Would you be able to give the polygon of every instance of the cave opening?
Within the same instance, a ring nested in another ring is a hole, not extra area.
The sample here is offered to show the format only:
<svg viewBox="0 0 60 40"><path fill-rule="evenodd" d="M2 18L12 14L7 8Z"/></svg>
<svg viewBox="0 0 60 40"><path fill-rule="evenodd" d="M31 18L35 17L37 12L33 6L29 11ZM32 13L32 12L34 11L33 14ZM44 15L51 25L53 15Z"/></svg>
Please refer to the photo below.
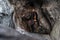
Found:
<svg viewBox="0 0 60 40"><path fill-rule="evenodd" d="M16 16L19 16L22 19L23 22L25 22L26 25L28 25L26 26L26 30L30 32L33 32L33 33L50 34L52 27L51 24L53 24L50 22L51 21L49 16L46 16L46 14L44 12L42 12L44 9L43 10L41 8L44 3L46 3L47 1L43 1L43 0L41 0L39 1L39 0L36 1L36 0L33 1L33 0L27 0L27 1L25 1L26 3L23 2L23 0L22 1L18 0L16 1L16 3L15 3L16 5L14 5L16 8L15 8L16 10L15 11L18 12L16 13L17 15ZM41 10L43 16L43 18L42 18L43 20L41 20L42 21L44 22L46 20L47 22L46 22L48 26L47 27L50 27L47 29L43 27L46 27L46 24L45 23L42 23L42 25L40 25L41 23L40 23L40 19L38 19L39 17L37 17L42 15L39 15L40 13L38 14L38 12L35 11L32 11L33 8L35 10L36 6L39 5L40 8L38 9ZM20 4L21 5L22 10L20 9L20 7L17 7L18 3L17 3L18 1L21 2L22 4ZM26 12L26 14L24 13L24 11L21 10L29 11L29 12ZM22 11L23 14L22 17L21 16L20 13ZM25 27L25 25L22 26ZM23 3L24 5L22 5ZM31 10L30 12L29 10ZM28 9L28 10L25 9ZM18 18L15 18L18 19ZM25 30L25 28L24 29ZM41 1L41 2L40 1ZM40 2L40 3L39 2ZM35 5L36 4L36 5ZM20 15L20 16L19 15ZM43 19L44 18L44 19ZM23 23L22 23L23 24ZM27 29L28 29L28 30Z"/></svg>

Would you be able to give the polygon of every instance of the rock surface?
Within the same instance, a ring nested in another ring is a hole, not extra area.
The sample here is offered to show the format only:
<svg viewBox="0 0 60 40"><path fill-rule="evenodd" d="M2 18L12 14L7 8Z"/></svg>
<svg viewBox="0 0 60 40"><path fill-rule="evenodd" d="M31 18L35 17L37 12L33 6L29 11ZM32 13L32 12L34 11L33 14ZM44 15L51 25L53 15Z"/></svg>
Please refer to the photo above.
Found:
<svg viewBox="0 0 60 40"><path fill-rule="evenodd" d="M0 0L0 26L9 27L7 26L11 27L13 26L9 24L12 24L12 17L13 13L12 15L14 9L7 0Z"/></svg>
<svg viewBox="0 0 60 40"><path fill-rule="evenodd" d="M7 27L7 28L2 26L2 28L0 25L0 40L37 40L35 37L35 39L26 35L21 34L15 30L9 27Z"/></svg>
<svg viewBox="0 0 60 40"><path fill-rule="evenodd" d="M60 21L57 20L56 23L54 25L53 29L50 35L44 35L44 34L36 34L36 33L25 33L25 34L23 34L16 31L16 30L10 27L14 27L13 18L12 17L13 16L13 11L15 10L14 9L7 0L0 0L0 40L60 40ZM60 5L59 4L56 5L56 3L52 5L51 3L50 6L48 6L46 10L50 13L51 13L51 16L54 16L55 18L57 18L57 19L60 18L58 15L60 15L60 14L59 14L60 12L59 11L60 11L59 7L60 7ZM53 7L53 5L56 7ZM20 5L18 7L20 6ZM54 14L56 14L54 15ZM19 3L18 3L19 4ZM52 7L51 6L52 6ZM51 7L51 8L50 8ZM53 7L53 8L52 7ZM44 9L43 10L44 10ZM56 17L55 17L56 16ZM58 16L58 17L57 17Z"/></svg>
<svg viewBox="0 0 60 40"><path fill-rule="evenodd" d="M12 22L14 22L12 21L13 18L12 18L12 15L13 15L12 13L13 13L13 8L7 0L0 0L0 40L45 40L45 39L48 39L46 37L48 37L49 38L49 36L47 36L45 37L45 36L38 36L36 35L36 36L34 34L31 34L29 33L29 35L26 35L26 34L22 34L18 32L16 30L10 27L14 27L12 26L13 24ZM34 36L35 36L35 37ZM37 38L36 38L37 37ZM39 37L39 38L38 38Z"/></svg>
<svg viewBox="0 0 60 40"><path fill-rule="evenodd" d="M57 21L54 26L53 31L52 29L51 36L52 40L60 40L60 21Z"/></svg>
<svg viewBox="0 0 60 40"><path fill-rule="evenodd" d="M30 33L26 35L27 34L22 34L13 29L9 27L7 27L7 28L2 26L2 28L0 25L0 40L51 40L49 36L50 35L42 35L31 33Z"/></svg>

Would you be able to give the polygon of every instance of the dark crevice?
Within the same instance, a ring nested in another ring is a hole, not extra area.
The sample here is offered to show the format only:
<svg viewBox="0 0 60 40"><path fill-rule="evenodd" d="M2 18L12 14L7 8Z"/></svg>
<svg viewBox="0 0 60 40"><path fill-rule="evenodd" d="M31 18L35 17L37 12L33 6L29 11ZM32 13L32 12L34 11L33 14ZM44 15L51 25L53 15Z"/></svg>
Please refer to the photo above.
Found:
<svg viewBox="0 0 60 40"><path fill-rule="evenodd" d="M26 15L23 17L22 16L22 20L26 22L28 27L28 28L32 28L30 30L30 32L35 32L33 31L37 28L33 27L35 26L35 22L36 22L38 27L39 25L38 16L36 12L32 12L28 14L32 14L27 16L30 18L25 17ZM37 18L34 18L35 17ZM34 20L35 20L35 21L34 22Z"/></svg>

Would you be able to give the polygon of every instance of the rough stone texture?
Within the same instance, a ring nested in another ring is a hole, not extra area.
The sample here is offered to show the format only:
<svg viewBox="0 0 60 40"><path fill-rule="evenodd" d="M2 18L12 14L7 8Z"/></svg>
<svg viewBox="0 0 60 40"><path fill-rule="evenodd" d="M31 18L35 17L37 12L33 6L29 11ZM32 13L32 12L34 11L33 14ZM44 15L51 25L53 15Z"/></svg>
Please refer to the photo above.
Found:
<svg viewBox="0 0 60 40"><path fill-rule="evenodd" d="M7 0L0 0L0 26L2 26L9 27L7 26L12 27L12 25L10 25L12 22L12 14L14 9Z"/></svg>
<svg viewBox="0 0 60 40"><path fill-rule="evenodd" d="M57 20L57 22L54 25L53 29L50 35L44 35L45 34L25 33L24 35L23 33L20 33L15 30L16 30L9 27L13 27L14 25L13 25L13 21L12 21L13 18L12 18L13 9L14 9L7 0L0 0L0 40L51 40L52 37L52 40L60 40L60 21ZM60 17L59 17L60 14L59 13L60 13L59 11L60 11L59 7L60 7L60 5L55 2L53 2L54 3L48 4L48 6L46 6L45 4L42 6L43 10L47 10L50 15L51 15L51 17L53 17L55 21L55 19L59 19ZM20 6L20 5L18 7ZM44 7L46 7L44 8ZM45 9L45 8L47 8ZM52 36L50 37L50 36ZM49 0L48 0L49 1ZM19 3L18 3L19 4ZM46 12L46 11L45 11ZM20 30L19 30L20 31Z"/></svg>
<svg viewBox="0 0 60 40"><path fill-rule="evenodd" d="M14 9L13 8L8 1L9 0L0 0L0 13L4 13L10 15L11 15Z"/></svg>
<svg viewBox="0 0 60 40"><path fill-rule="evenodd" d="M55 3L53 2L52 4L50 4L52 7L50 8L50 6L49 7L47 7L48 12L52 15L51 17L53 17L54 18L55 17L55 20L56 21L54 25L51 33L51 38L52 38L52 40L60 40L60 21L59 20L60 20L60 3L59 3L60 1L58 0L58 2L55 0ZM54 3L55 7L51 5ZM50 8L50 9L49 8ZM52 9L51 9L52 8Z"/></svg>
<svg viewBox="0 0 60 40"><path fill-rule="evenodd" d="M54 26L53 31L52 29L51 36L52 40L60 40L60 21L57 21Z"/></svg>

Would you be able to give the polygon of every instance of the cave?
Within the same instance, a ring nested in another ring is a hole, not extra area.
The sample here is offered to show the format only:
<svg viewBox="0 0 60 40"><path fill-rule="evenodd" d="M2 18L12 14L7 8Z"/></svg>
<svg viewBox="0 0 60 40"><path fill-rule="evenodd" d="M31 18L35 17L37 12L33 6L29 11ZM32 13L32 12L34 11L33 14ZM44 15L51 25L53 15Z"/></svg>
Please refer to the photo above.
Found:
<svg viewBox="0 0 60 40"><path fill-rule="evenodd" d="M15 22L17 25L18 23L20 27L26 31L29 32L43 34L50 34L52 30L55 23L55 21L56 19L50 16L54 16L52 15L48 12L47 8L43 8L44 6L45 4L45 6L50 4L49 3L51 1L45 0L47 1L42 0L38 1L40 0L15 0L17 1L11 0L13 1L9 0L11 4L13 4L15 7ZM17 21L18 18L19 24ZM21 5L21 6L20 7L20 5ZM34 17L35 17L35 18L34 19ZM35 20L35 21L34 22L34 20ZM48 3L48 4L47 4L47 3Z"/></svg>

